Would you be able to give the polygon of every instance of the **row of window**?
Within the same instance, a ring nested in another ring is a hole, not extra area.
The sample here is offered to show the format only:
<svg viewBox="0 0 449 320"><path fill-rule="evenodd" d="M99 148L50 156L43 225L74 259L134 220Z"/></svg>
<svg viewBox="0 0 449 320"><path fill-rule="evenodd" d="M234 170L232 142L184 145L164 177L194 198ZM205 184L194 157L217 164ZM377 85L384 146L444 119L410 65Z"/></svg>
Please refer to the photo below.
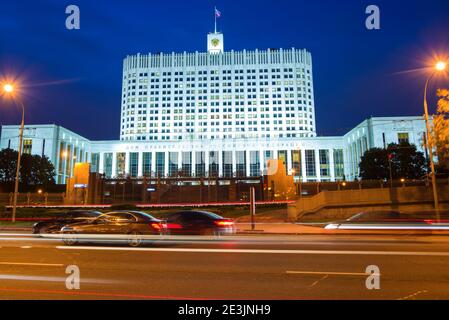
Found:
<svg viewBox="0 0 449 320"><path fill-rule="evenodd" d="M164 76L162 77L181 76L185 76L183 75L192 76L197 74L200 75L206 75L210 74L215 75L221 74L219 68L214 70L202 70L196 71L192 70L184 72L185 71L178 71L170 72L172 71L158 72L147 72L135 73L124 75L124 80L128 79L132 79L138 77L149 77L147 76L156 77ZM258 72L264 74L269 73L270 69L266 68L261 69L237 69L231 70L229 69L221 70L222 74L255 74ZM272 68L270 73L281 73L282 71L285 73L293 73L295 69L291 68ZM309 74L311 73L309 69L301 68L296 68L296 73ZM129 80L131 84L134 80Z"/></svg>
<svg viewBox="0 0 449 320"><path fill-rule="evenodd" d="M208 152L208 161L206 157L206 152L164 152L143 152L141 162L139 164L139 153L135 152L129 153L129 167L126 169L126 153L115 153L115 172L113 172L113 153L105 153L103 157L103 170L106 177L123 176L128 172L131 177L137 177L140 172L143 176L152 177L164 176L201 177L218 177L221 169L222 177L232 177L259 176L267 173L267 166L268 160L274 159L274 151L263 151L264 163L261 167L260 151L250 151L248 159L246 151L236 151L234 156L232 151L223 151L220 158L219 152ZM344 167L343 150L319 150L319 169L321 177L327 178L331 177L329 152L333 152L334 162L334 174L336 178L344 178ZM305 177L312 178L317 178L317 168L315 150L305 150ZM301 153L299 150L292 150L290 159L293 175L303 178ZM98 172L100 168L100 154L92 154L92 171ZM287 173L288 150L279 150L276 157L283 161ZM247 171L249 164L249 173Z"/></svg>

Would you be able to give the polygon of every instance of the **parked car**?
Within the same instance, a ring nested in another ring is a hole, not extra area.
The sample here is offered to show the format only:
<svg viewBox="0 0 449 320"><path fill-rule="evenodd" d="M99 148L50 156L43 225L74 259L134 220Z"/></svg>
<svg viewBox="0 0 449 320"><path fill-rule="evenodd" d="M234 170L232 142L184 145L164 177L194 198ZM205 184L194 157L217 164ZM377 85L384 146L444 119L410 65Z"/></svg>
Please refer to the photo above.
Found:
<svg viewBox="0 0 449 320"><path fill-rule="evenodd" d="M205 211L182 211L169 215L166 219L166 223L167 233L173 235L215 235L234 234L236 230L233 220L225 218L214 213Z"/></svg>
<svg viewBox="0 0 449 320"><path fill-rule="evenodd" d="M85 210L77 210L75 211L69 211L58 215L54 218L47 220L38 222L33 225L33 234L46 234L59 233L62 227L70 224L89 221L95 219L103 213L97 211Z"/></svg>
<svg viewBox="0 0 449 320"><path fill-rule="evenodd" d="M165 224L160 220L155 218L147 213L135 211L117 211L104 214L93 220L69 225L62 228L61 231L64 236L63 240L66 245L74 245L80 242L108 242L115 241L113 235L129 235L123 239L131 246L140 246L143 242L142 235L161 235L165 233ZM104 238L94 238L77 237L77 235L104 235Z"/></svg>

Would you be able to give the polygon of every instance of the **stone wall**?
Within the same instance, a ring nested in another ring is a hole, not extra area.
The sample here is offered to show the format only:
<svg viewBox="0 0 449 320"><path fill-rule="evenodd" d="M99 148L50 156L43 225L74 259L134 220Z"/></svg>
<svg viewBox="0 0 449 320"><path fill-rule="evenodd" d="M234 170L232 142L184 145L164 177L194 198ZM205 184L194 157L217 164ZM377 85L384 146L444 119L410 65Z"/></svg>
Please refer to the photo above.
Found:
<svg viewBox="0 0 449 320"><path fill-rule="evenodd" d="M312 215L319 215L331 219L340 219L349 217L354 214L361 211L386 210L399 210L403 211L433 209L433 196L431 187L403 187L401 188L393 188L352 190L332 191L325 191L313 197L304 197L288 207L288 217L290 221L307 220L314 219ZM439 185L438 190L439 197L443 207L444 208L449 200L449 185Z"/></svg>

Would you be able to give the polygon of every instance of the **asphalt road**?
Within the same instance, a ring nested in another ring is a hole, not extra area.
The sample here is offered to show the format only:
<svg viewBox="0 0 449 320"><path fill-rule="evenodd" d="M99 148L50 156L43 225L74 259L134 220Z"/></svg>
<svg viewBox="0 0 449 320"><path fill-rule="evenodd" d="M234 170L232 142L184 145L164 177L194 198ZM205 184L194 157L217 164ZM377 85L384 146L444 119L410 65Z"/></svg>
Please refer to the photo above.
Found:
<svg viewBox="0 0 449 320"><path fill-rule="evenodd" d="M216 241L161 242L135 249L120 245L91 244L67 247L58 240L34 239L27 235L0 234L0 299L215 299L273 299L277 300L324 299L449 299L449 237L431 236L274 236L247 236ZM380 289L368 290L366 286L366 268L371 265L378 266L380 273ZM69 290L66 286L66 267L76 265L80 271L80 289Z"/></svg>

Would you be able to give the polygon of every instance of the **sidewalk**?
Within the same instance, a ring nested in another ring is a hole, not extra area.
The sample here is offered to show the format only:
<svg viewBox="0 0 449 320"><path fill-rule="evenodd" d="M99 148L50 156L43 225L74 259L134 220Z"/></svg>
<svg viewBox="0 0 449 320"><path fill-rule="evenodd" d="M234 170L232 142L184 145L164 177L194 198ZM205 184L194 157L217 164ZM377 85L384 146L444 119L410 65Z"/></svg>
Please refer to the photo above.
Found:
<svg viewBox="0 0 449 320"><path fill-rule="evenodd" d="M287 235L302 234L329 234L328 230L323 229L325 228L318 227L301 225L290 223L257 223L255 227L255 231L251 231L251 223L237 223L236 225L238 234L283 234Z"/></svg>

